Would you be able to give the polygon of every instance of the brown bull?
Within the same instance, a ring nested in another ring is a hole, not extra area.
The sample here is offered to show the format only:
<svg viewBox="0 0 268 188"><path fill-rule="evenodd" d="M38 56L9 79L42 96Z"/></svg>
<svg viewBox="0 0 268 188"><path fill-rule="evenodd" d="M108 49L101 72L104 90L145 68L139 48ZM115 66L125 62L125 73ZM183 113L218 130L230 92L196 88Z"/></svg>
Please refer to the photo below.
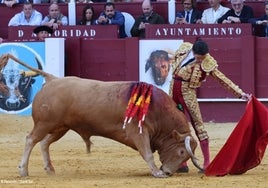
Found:
<svg viewBox="0 0 268 188"><path fill-rule="evenodd" d="M50 174L55 172L50 159L49 150L50 144L58 140L70 129L78 133L86 143L88 151L90 151L90 136L101 136L115 140L128 146L138 151L147 163L153 176L158 177L166 177L175 173L181 163L191 158L194 159L193 152L198 145L191 135L188 123L183 113L176 109L176 105L170 97L161 90L155 87L153 88L151 101L148 112L144 122L142 133L139 132L138 122L135 118L123 128L124 115L131 93L132 87L138 82L104 82L73 77L58 78L39 70L26 66L46 77L46 83L41 90L36 96L32 105L32 116L34 123L34 128L28 136L27 135L25 148L19 168L20 176L28 176L28 165L30 154L36 143L40 142L46 171ZM154 151L158 151L162 165L159 170L155 164L153 155ZM18 62L23 63L11 56L9 56Z"/></svg>

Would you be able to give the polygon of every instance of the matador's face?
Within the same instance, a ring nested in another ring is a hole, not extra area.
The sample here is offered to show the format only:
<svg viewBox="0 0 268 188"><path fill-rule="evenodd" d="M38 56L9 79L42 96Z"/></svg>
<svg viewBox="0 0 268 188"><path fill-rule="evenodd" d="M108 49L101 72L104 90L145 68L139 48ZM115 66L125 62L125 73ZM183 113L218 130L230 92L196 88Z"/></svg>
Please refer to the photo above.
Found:
<svg viewBox="0 0 268 188"><path fill-rule="evenodd" d="M194 54L195 60L197 63L202 63L202 62L205 58L207 54L204 55Z"/></svg>

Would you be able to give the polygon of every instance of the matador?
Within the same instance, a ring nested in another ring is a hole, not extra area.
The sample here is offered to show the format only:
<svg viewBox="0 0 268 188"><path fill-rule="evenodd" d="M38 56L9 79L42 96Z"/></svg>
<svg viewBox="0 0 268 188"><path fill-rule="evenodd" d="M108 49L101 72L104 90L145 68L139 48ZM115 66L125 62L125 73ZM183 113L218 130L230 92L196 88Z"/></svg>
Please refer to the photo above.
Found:
<svg viewBox="0 0 268 188"><path fill-rule="evenodd" d="M210 75L216 80L225 88L231 92L237 97L246 100L250 100L250 95L245 93L235 84L220 71L219 71L217 62L209 53L209 49L207 43L201 40L197 40L194 44L188 42L184 42L175 53L175 60L172 65L173 71L173 79L171 83L170 90L170 94L178 106L178 108L189 115L191 123L197 136L200 143L201 150L204 158L204 163L203 165L204 171L210 162L209 145L209 137L205 129L197 99L196 89L200 87L202 82ZM187 164L188 163L184 163L177 172L188 172L189 170ZM182 63L185 59L190 53L191 51L194 57L190 59L183 64Z"/></svg>

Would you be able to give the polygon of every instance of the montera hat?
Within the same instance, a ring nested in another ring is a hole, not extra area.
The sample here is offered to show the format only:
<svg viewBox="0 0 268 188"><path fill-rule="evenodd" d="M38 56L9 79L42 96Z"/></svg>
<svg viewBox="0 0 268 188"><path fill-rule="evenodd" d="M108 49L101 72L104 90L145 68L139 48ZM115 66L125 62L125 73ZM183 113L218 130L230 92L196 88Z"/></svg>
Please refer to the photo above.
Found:
<svg viewBox="0 0 268 188"><path fill-rule="evenodd" d="M53 29L47 26L40 26L36 27L33 31L36 35L37 34L42 31L46 31L51 34L53 33Z"/></svg>

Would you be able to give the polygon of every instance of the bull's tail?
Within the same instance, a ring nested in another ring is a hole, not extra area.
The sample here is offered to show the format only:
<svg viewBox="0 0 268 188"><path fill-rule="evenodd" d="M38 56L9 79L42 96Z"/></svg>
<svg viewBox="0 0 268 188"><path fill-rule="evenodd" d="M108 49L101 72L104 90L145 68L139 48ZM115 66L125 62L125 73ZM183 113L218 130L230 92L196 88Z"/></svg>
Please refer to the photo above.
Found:
<svg viewBox="0 0 268 188"><path fill-rule="evenodd" d="M2 56L1 59L1 60L6 62L5 64L7 63L9 58L22 65L23 66L24 66L30 70L35 72L43 76L45 79L47 81L57 78L57 77L53 75L43 71L43 70L32 67L23 62L12 55L10 54L6 54ZM38 63L39 64L40 64L37 58L36 59L36 60Z"/></svg>

